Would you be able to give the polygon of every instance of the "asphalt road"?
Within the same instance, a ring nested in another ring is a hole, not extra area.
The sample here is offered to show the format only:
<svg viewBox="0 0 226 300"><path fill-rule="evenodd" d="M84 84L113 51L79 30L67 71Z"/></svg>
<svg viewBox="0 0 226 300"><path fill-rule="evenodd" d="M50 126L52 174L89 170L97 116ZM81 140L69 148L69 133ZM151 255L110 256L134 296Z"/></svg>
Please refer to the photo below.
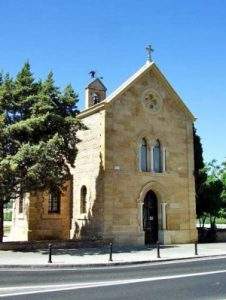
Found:
<svg viewBox="0 0 226 300"><path fill-rule="evenodd" d="M0 298L13 299L55 299L87 299L96 299L100 300L115 299L119 300L124 299L136 299L140 300L145 299L214 299L226 299L226 258L220 258L216 259L206 259L174 262L139 265L97 268L61 269L51 269L40 270L36 269L28 270L10 270L8 269L0 270Z"/></svg>

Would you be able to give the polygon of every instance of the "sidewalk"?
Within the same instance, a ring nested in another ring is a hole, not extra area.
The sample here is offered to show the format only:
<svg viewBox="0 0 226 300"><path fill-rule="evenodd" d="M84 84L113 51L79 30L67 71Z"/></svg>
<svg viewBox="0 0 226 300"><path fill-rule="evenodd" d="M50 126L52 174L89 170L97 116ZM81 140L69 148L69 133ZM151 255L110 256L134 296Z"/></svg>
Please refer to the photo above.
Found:
<svg viewBox="0 0 226 300"><path fill-rule="evenodd" d="M205 256L226 255L226 243L214 243L210 244L198 244L198 257L194 253L194 244L173 245L165 246L161 246L160 252L161 258L157 259L157 252L155 248L148 249L147 247L113 247L113 260L110 264L118 264L133 263L170 260L188 258L201 257ZM67 266L104 265L109 264L109 247L103 246L105 247L93 248L71 249L53 249L52 262L51 266ZM9 266L44 266L48 265L48 250L42 250L38 251L32 250L34 251L0 251L0 267Z"/></svg>

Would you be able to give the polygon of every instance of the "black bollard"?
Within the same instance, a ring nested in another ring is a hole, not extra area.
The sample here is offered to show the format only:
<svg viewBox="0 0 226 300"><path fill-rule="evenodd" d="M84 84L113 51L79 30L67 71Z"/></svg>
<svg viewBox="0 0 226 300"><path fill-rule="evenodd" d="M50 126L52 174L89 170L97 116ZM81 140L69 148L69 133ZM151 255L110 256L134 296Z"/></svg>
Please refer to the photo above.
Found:
<svg viewBox="0 0 226 300"><path fill-rule="evenodd" d="M50 242L49 247L49 258L48 263L52 263L52 245Z"/></svg>
<svg viewBox="0 0 226 300"><path fill-rule="evenodd" d="M195 255L198 255L198 242L196 240L195 245Z"/></svg>
<svg viewBox="0 0 226 300"><path fill-rule="evenodd" d="M160 244L158 240L156 244L157 252L157 258L160 258Z"/></svg>
<svg viewBox="0 0 226 300"><path fill-rule="evenodd" d="M109 244L110 248L109 259L109 261L113 261L112 254L112 248L113 244L111 243Z"/></svg>

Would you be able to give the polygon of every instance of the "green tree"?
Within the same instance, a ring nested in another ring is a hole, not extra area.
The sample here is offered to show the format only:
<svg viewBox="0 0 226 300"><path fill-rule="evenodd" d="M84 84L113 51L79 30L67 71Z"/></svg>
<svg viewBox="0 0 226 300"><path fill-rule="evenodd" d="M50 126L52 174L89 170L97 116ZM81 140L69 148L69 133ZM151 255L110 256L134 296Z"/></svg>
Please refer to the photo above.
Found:
<svg viewBox="0 0 226 300"><path fill-rule="evenodd" d="M206 209L206 201L203 193L203 189L202 187L204 183L205 183L207 178L207 174L205 168L204 169L205 166L203 158L203 150L200 137L199 136L194 126L193 129L194 150L194 174L195 182L196 202L196 211L197 217L200 221L200 225L204 226L205 221L206 217L205 211Z"/></svg>
<svg viewBox="0 0 226 300"><path fill-rule="evenodd" d="M79 141L76 134L78 130L86 128L77 119L78 110L77 107L78 97L70 84L62 91L55 85L52 72L45 81L36 81L31 72L29 63L25 63L22 69L17 75L15 79L11 78L8 74L1 76L0 85L0 220L0 241L2 240L3 232L3 203L7 203L11 199L18 197L21 193L47 189L60 186L70 175L70 166L73 166L76 156L77 150L76 145Z"/></svg>
<svg viewBox="0 0 226 300"><path fill-rule="evenodd" d="M226 202L223 195L224 195L224 184L222 178L222 170L220 166L218 165L216 160L212 160L206 167L207 172L208 176L206 182L203 186L203 193L205 200L207 204L206 206L205 213L209 215L210 220L210 224L212 229L215 229L216 225L216 219L217 217L221 217L224 213L226 208Z"/></svg>
<svg viewBox="0 0 226 300"><path fill-rule="evenodd" d="M223 184L223 191L222 196L225 202L226 200L226 161L222 163L222 172L221 176Z"/></svg>

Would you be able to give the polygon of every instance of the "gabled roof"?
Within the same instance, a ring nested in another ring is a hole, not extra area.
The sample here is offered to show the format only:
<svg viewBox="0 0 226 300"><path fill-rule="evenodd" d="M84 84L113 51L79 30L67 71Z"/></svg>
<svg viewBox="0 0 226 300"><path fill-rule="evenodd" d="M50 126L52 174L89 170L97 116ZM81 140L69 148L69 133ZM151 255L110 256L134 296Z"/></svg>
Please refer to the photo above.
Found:
<svg viewBox="0 0 226 300"><path fill-rule="evenodd" d="M92 82L90 82L86 88L86 89L92 87L92 85L95 85L97 83L101 85L103 88L105 92L107 89L99 78L95 78Z"/></svg>
<svg viewBox="0 0 226 300"><path fill-rule="evenodd" d="M140 78L143 74L152 69L160 78L165 84L169 91L173 94L180 105L189 116L194 122L195 118L194 116L191 112L177 93L162 73L155 64L154 62L147 61L145 65L144 65L135 73L127 80L121 85L104 100L104 102L109 102L124 92L136 81Z"/></svg>
<svg viewBox="0 0 226 300"><path fill-rule="evenodd" d="M123 83L113 92L105 99L105 101L110 102L114 98L122 93L130 87L138 78L148 70L149 70L154 63L152 62L147 61L145 65L144 65L135 73L128 79Z"/></svg>

